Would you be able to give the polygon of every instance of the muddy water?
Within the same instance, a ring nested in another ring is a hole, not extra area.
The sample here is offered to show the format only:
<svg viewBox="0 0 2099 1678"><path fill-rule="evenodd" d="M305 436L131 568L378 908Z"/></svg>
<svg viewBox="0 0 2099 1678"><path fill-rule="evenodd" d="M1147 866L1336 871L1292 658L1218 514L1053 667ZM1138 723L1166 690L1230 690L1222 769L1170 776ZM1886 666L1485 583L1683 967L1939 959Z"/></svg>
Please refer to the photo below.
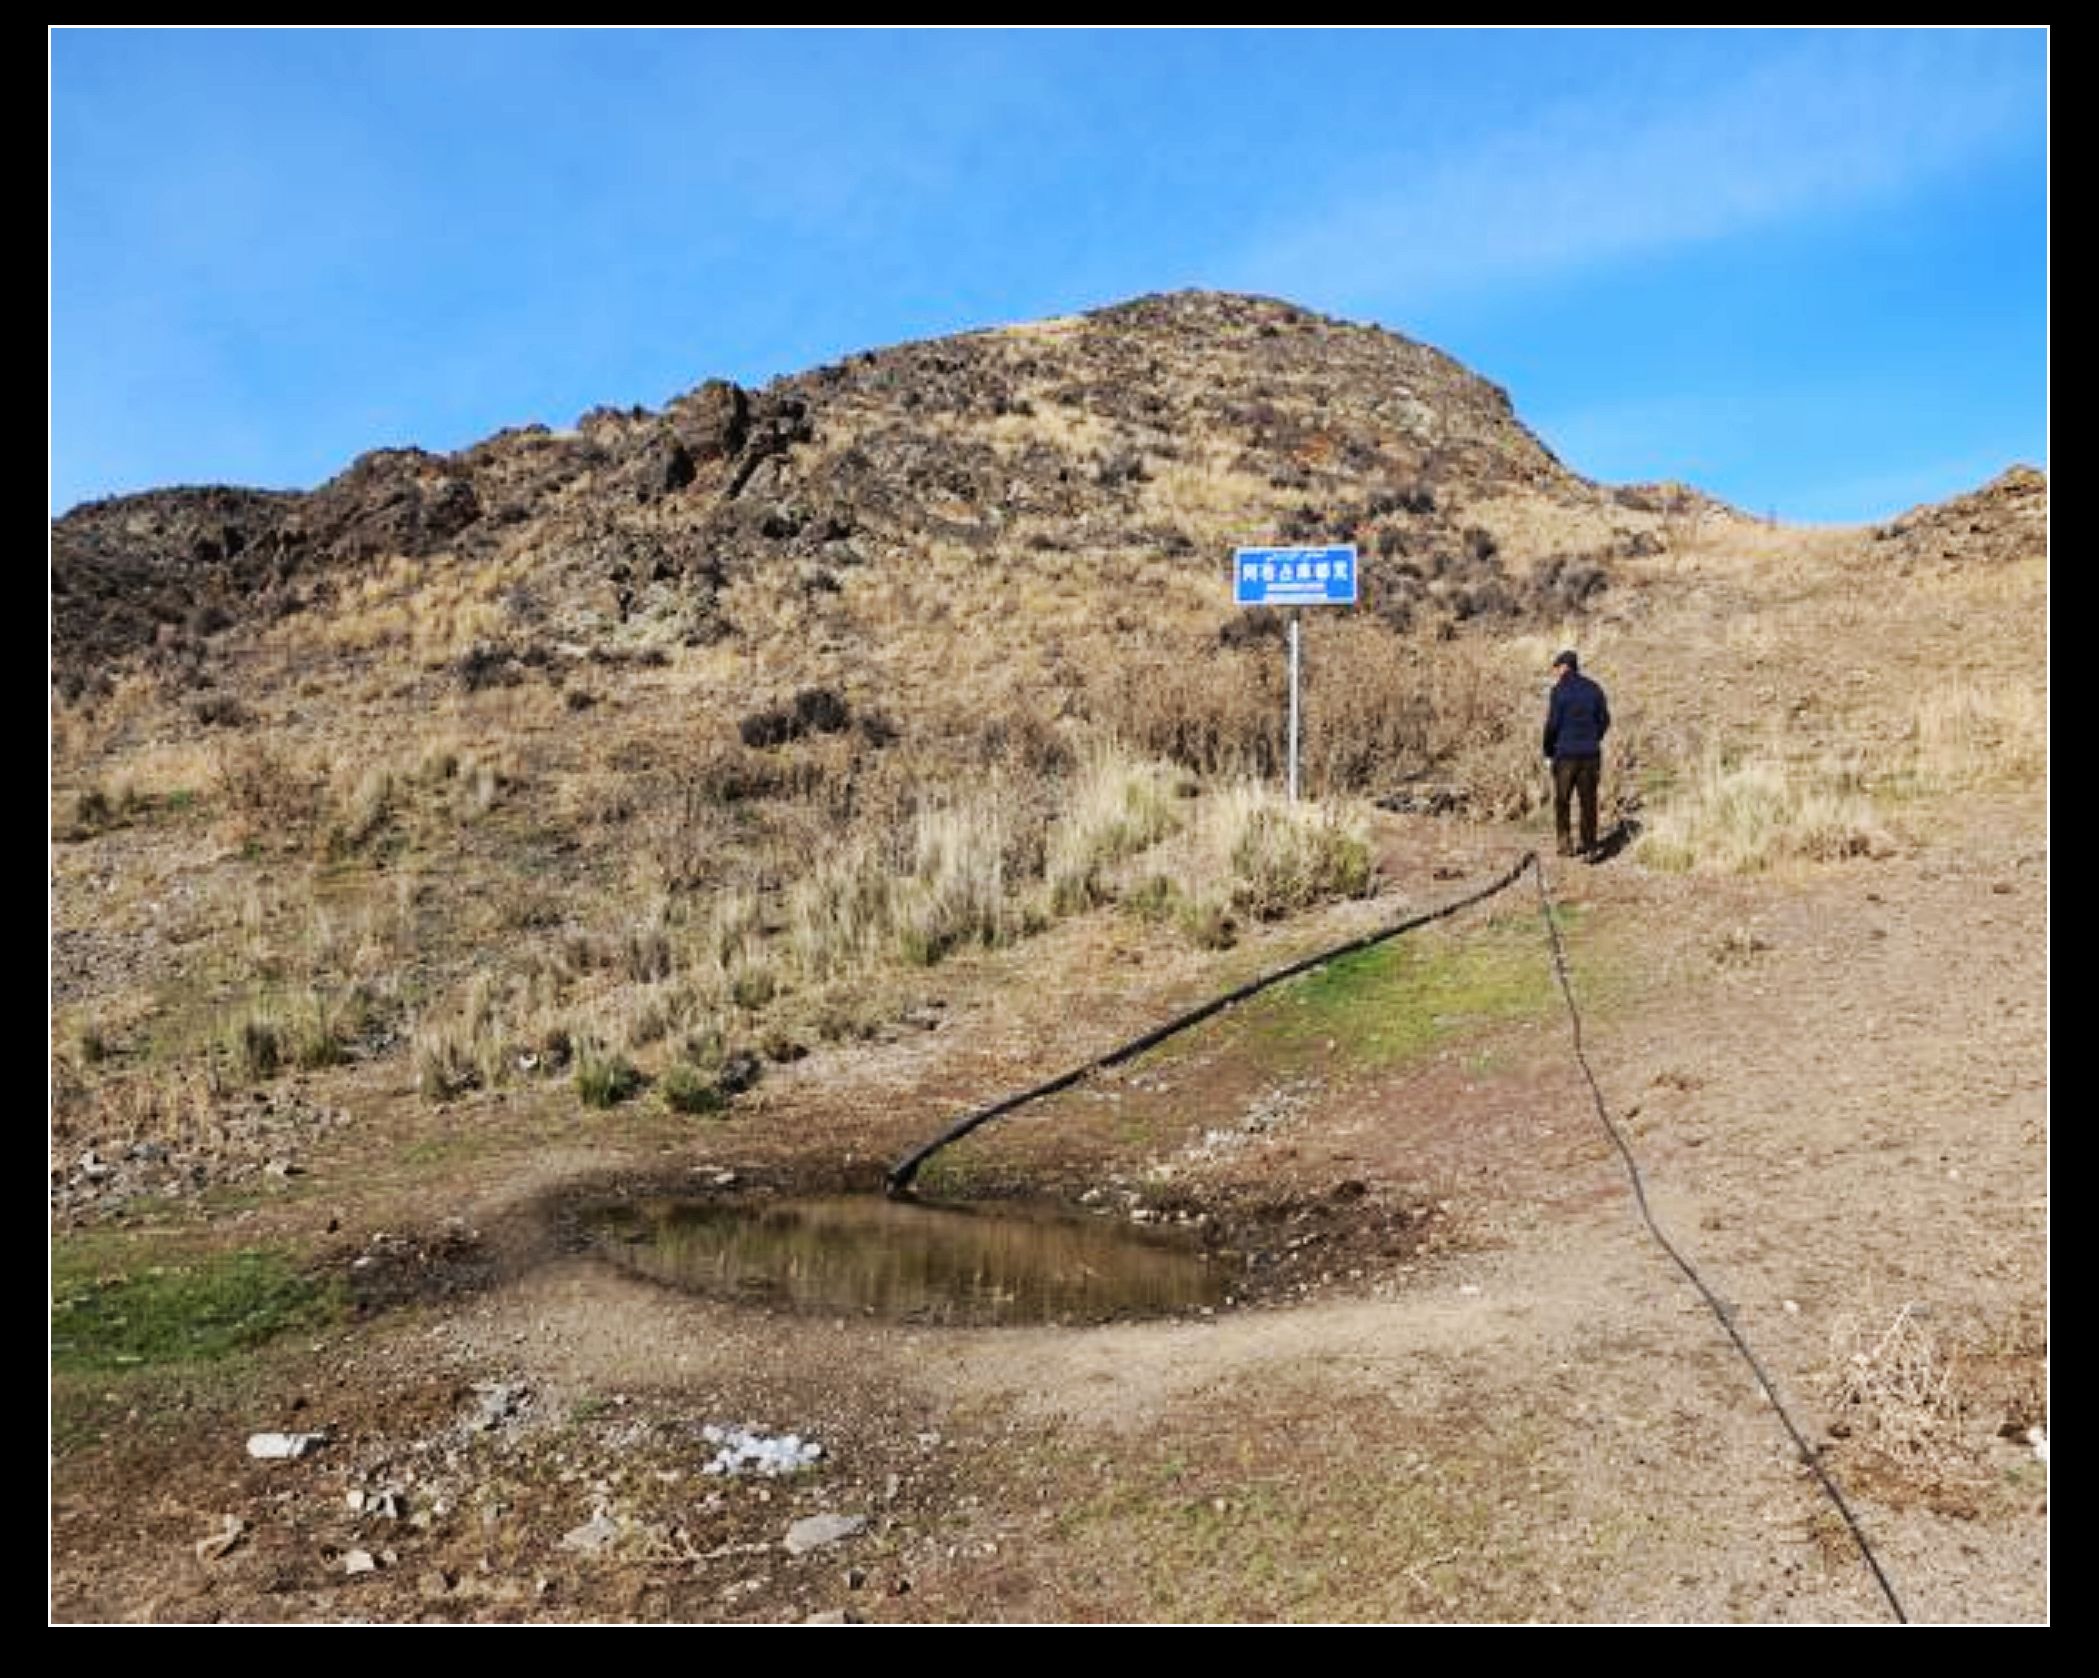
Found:
<svg viewBox="0 0 2099 1678"><path fill-rule="evenodd" d="M744 1202L665 1199L635 1202L592 1212L585 1221L599 1250L620 1267L691 1292L778 1309L972 1325L1088 1322L1177 1312L1219 1303L1231 1278L1230 1267L1171 1235L1052 1209L894 1202L873 1195Z"/></svg>

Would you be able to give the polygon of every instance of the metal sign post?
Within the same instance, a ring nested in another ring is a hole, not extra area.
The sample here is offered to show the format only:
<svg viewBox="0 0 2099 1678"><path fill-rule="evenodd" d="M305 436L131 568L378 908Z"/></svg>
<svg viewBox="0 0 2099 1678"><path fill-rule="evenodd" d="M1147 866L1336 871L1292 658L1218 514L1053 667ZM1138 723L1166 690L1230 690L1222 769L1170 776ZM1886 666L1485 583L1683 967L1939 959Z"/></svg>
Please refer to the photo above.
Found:
<svg viewBox="0 0 2099 1678"><path fill-rule="evenodd" d="M1292 606L1288 626L1288 659L1289 689L1287 785L1291 803L1299 797L1301 633L1301 609L1305 605L1354 605L1357 600L1358 561L1355 546L1346 544L1317 547L1244 547L1234 550L1234 600L1241 606Z"/></svg>
<svg viewBox="0 0 2099 1678"><path fill-rule="evenodd" d="M1296 804L1299 795L1300 687L1301 652L1301 611L1293 609L1288 624L1288 670L1289 680L1287 785L1289 803Z"/></svg>

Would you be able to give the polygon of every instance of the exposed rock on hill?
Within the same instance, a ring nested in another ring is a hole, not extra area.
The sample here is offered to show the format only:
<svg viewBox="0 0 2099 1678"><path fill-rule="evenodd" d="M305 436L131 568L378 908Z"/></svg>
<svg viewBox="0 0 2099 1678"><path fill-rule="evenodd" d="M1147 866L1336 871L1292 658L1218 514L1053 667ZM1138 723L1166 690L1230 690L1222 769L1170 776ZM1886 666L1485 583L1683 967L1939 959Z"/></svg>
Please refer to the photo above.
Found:
<svg viewBox="0 0 2099 1678"><path fill-rule="evenodd" d="M2048 496L2046 476L2029 466L2014 466L1977 490L1940 503L1920 506L1875 531L1876 538L1904 567L1920 564L1994 564L2047 552Z"/></svg>

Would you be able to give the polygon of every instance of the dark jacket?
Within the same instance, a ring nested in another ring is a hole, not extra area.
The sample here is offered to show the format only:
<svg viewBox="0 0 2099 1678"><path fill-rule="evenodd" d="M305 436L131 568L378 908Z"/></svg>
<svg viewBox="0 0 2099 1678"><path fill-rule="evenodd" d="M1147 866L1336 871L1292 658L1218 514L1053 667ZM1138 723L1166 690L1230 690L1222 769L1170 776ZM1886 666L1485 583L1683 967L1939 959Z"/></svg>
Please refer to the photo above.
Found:
<svg viewBox="0 0 2099 1678"><path fill-rule="evenodd" d="M1552 690L1543 736L1544 754L1550 759L1598 757L1611 720L1604 691L1598 683L1575 670L1557 681Z"/></svg>

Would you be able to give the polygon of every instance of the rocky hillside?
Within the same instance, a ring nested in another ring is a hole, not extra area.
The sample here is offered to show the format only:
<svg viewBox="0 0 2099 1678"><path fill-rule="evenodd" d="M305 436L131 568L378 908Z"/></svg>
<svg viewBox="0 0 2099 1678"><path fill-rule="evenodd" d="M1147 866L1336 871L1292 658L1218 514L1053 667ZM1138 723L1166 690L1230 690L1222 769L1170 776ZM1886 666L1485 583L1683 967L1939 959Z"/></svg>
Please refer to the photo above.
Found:
<svg viewBox="0 0 2099 1678"><path fill-rule="evenodd" d="M2001 566L2047 550L2048 492L2045 475L2030 467L2016 465L1976 490L1943 502L1919 506L1874 531L1874 538L1904 571L1920 566Z"/></svg>
<svg viewBox="0 0 2099 1678"><path fill-rule="evenodd" d="M762 635L773 618L802 653L844 654L888 633L920 597L976 601L1005 622L1108 582L1144 586L1152 611L1227 622L1220 568L1232 542L1352 539L1365 546L1370 605L1398 627L1428 608L1460 618L1582 606L1605 588L1612 556L1651 548L1671 498L1649 489L1615 495L1568 472L1516 418L1504 393L1429 346L1262 298L1188 293L1149 297L1087 315L871 351L752 391L713 379L655 411L597 409L563 432L528 425L445 456L408 447L375 450L311 493L179 488L84 505L54 523L52 541L55 679L74 694L136 656L209 680L216 638L253 623L332 608L381 561L503 570L505 621L488 626L486 655L500 662L546 642L663 648Z"/></svg>

